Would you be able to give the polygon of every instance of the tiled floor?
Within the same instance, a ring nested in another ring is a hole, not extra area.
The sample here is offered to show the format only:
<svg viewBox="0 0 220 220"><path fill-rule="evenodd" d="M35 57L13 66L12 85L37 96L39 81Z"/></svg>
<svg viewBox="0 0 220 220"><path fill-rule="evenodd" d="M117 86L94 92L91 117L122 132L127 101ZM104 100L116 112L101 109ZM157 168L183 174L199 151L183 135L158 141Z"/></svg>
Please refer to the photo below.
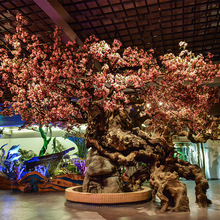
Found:
<svg viewBox="0 0 220 220"><path fill-rule="evenodd" d="M204 209L198 208L194 201L195 201L194 188L195 184L191 181L185 181L188 189L188 194L190 201L190 207L191 211L187 213L159 213L159 203L150 201L148 203L136 205L124 205L119 207L115 206L107 207L99 207L76 204L65 204L64 192L52 193L24 194L17 194L4 190L0 190L0 220L73 220L78 219L83 220L97 219L116 220L125 220L154 219L165 220L163 219L175 220L179 219L188 220L204 219L216 220L220 220L220 181L209 181L210 185L210 189L208 191L209 198L212 199L213 203L208 209Z"/></svg>

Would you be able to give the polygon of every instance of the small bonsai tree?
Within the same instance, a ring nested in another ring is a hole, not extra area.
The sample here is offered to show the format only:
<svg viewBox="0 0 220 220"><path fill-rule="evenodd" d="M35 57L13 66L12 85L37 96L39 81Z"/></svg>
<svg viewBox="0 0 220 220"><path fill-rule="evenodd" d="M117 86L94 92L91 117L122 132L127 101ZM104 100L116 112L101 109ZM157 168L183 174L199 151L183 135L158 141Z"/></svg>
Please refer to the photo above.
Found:
<svg viewBox="0 0 220 220"><path fill-rule="evenodd" d="M0 50L1 100L4 104L1 113L7 115L20 114L26 125L39 124L47 126L52 123L69 129L75 125L82 123L87 123L86 138L86 147L91 149L86 160L87 170L82 189L87 192L118 192L139 190L143 181L149 178L152 187L161 200L162 207L160 211L165 211L174 200L174 207L171 211L188 211L189 207L185 184L179 182L179 176L195 180L196 184L196 202L205 208L210 201L206 198L208 183L199 167L174 157L175 150L172 143L171 135L185 135L191 140L200 140L215 139L219 134L219 119L208 115L210 107L218 101L216 88L206 87L204 83L212 80L219 75L219 67L201 55L196 55L186 49L186 43L180 42L181 51L178 57L171 53L161 57L161 64L159 65L153 55L154 50L146 51L128 47L119 54L121 43L116 40L110 45L92 36L87 39L82 47L78 46L76 42L68 42L65 46L62 42L59 28L55 29L53 45L41 44L37 36L29 34L24 27L26 21L18 14L16 31L12 36L6 35L6 40L9 50L3 48ZM120 166L135 166L139 161L146 164L145 168L136 171L124 187L121 179ZM146 131L141 128L144 122L147 126Z"/></svg>

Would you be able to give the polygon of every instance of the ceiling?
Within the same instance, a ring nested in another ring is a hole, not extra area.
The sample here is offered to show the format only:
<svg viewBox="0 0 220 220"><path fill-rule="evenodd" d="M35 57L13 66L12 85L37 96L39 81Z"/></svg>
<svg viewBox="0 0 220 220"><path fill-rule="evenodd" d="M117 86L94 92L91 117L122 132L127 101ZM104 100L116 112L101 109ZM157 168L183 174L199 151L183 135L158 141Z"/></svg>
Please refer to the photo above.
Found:
<svg viewBox="0 0 220 220"><path fill-rule="evenodd" d="M158 56L171 51L177 53L179 49L178 43L183 40L187 42L190 50L193 50L196 54L201 53L205 54L209 52L213 53L215 61L220 61L220 0L135 0L131 1L125 0L12 0L8 1L4 0L0 0L0 38L3 42L4 33L13 31L13 25L8 25L14 20L14 16L19 12L29 19L29 24L27 27L31 32L39 34L43 42L49 43L52 41L51 36L56 23L63 29L64 35L64 41L77 39L80 45L90 34L95 34L99 39L104 40L110 43L116 38L122 42L123 47L134 46L146 49L154 48Z"/></svg>
<svg viewBox="0 0 220 220"><path fill-rule="evenodd" d="M169 52L178 52L179 47L178 43L183 40L189 43L189 48L198 53L203 53L210 52L216 54L216 59L220 59L220 25L219 27L220 14L219 10L220 6L220 1L186 0L177 1L163 0L156 0L124 1L120 0L80 1L70 1L60 0L60 2L74 20L70 25L82 40L93 32L98 38L106 40L108 42L113 42L114 37L118 39L122 42L124 47L135 46L146 49L154 48L159 55Z"/></svg>
<svg viewBox="0 0 220 220"><path fill-rule="evenodd" d="M189 44L188 48L197 54L201 53L206 54L210 52L214 54L214 61L220 62L220 0L135 0L131 1L127 0L9 0L0 0L0 45L4 47L4 33L13 33L14 27L14 22L17 12L22 14L29 20L29 24L26 28L31 32L38 35L42 42L50 44L53 40L52 35L55 25L61 26L64 36L62 41L75 40L81 45L85 38L93 34L100 39L111 43L116 38L122 42L123 47L134 46L146 49L154 48L157 56L170 52L179 53L179 42L184 40ZM220 103L214 114L220 116ZM220 86L219 80L214 84Z"/></svg>

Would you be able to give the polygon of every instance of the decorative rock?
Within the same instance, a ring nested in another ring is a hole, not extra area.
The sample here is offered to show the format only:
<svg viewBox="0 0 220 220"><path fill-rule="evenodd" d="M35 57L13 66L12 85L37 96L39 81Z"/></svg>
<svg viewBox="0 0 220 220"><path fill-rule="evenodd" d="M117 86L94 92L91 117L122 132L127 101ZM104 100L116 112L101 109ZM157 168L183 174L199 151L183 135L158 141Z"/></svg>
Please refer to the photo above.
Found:
<svg viewBox="0 0 220 220"><path fill-rule="evenodd" d="M83 192L96 193L112 193L121 192L123 191L123 187L121 179L119 174L117 171L117 167L107 158L100 155L99 154L96 150L90 150L86 161L87 169L86 175L83 184Z"/></svg>
<svg viewBox="0 0 220 220"><path fill-rule="evenodd" d="M90 176L95 176L111 174L111 173L115 172L115 167L107 158L100 156L94 156L90 159L92 159L92 161L87 168L87 174Z"/></svg>
<svg viewBox="0 0 220 220"><path fill-rule="evenodd" d="M108 178L107 178L103 181L104 189L103 187L102 193L118 193L123 192L122 188L123 190L122 180L121 182L118 176L112 176Z"/></svg>

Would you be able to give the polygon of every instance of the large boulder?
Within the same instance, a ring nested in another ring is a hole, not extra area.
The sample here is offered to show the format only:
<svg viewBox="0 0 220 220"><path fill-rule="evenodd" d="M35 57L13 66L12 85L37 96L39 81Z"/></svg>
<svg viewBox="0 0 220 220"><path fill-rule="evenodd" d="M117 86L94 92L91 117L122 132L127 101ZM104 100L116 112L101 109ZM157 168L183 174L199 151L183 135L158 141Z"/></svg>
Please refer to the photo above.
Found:
<svg viewBox="0 0 220 220"><path fill-rule="evenodd" d="M116 193L121 192L123 191L123 187L119 172L118 173L117 166L107 158L102 156L95 150L90 150L87 157L86 162L87 169L85 178L83 184L83 190L84 192L97 193Z"/></svg>
<svg viewBox="0 0 220 220"><path fill-rule="evenodd" d="M116 167L106 158L101 156L96 156L98 155L94 156L89 160L91 161L88 166L87 169L87 174L90 176L94 176L105 175L113 173L116 171Z"/></svg>

